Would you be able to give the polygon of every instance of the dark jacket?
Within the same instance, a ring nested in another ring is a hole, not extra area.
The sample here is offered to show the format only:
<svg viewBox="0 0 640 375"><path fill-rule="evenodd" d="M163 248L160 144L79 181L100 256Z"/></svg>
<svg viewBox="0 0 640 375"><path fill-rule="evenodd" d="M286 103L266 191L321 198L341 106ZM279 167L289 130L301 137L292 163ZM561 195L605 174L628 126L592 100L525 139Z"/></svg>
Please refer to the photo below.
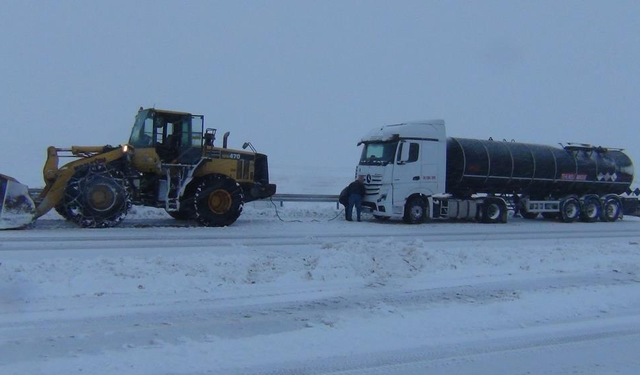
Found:
<svg viewBox="0 0 640 375"><path fill-rule="evenodd" d="M366 193L365 184L357 180L355 181L354 181L349 185L347 189L349 195L354 194L361 195L359 196L364 197Z"/></svg>

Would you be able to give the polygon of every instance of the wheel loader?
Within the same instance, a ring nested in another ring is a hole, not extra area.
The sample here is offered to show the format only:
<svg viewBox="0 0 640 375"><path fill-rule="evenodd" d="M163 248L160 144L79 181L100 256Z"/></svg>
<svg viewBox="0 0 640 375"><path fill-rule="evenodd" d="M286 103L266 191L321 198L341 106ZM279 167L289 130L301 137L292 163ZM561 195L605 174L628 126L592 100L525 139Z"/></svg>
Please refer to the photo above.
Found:
<svg viewBox="0 0 640 375"><path fill-rule="evenodd" d="M227 148L229 132L224 133L221 147L214 145L217 129L205 128L204 116L181 112L141 107L136 116L129 142L117 147L110 146L61 148L49 147L43 172L45 187L34 200L29 196L28 188L11 177L0 175L0 230L24 227L53 208L64 218L82 227L97 228L113 227L123 221L132 205L138 205L163 208L176 220L193 220L203 226L228 226L235 222L241 213L244 203L274 195L277 187L270 183L267 156L257 152L250 143L244 143L242 151ZM59 160L66 157L74 160L59 168ZM244 151L248 146L252 151Z"/></svg>

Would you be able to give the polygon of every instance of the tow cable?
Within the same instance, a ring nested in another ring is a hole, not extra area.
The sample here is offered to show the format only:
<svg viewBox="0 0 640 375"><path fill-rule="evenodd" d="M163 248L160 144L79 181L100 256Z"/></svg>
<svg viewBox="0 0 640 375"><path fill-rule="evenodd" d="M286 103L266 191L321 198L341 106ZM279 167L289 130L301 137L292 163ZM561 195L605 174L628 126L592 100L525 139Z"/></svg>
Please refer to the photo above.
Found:
<svg viewBox="0 0 640 375"><path fill-rule="evenodd" d="M273 200L271 196L269 199L274 208L275 213L278 219L283 222L296 222L300 223L309 222L322 222L322 220L313 219L309 221L293 220L286 220L282 219L279 213L277 206ZM328 222L332 221L339 217L344 211L344 207L333 218L326 220Z"/></svg>

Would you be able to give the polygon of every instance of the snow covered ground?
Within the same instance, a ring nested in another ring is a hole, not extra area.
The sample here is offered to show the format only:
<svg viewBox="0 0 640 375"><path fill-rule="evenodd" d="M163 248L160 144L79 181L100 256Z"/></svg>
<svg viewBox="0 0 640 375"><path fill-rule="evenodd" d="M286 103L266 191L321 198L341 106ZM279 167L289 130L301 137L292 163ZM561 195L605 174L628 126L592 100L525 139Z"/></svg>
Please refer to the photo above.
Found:
<svg viewBox="0 0 640 375"><path fill-rule="evenodd" d="M469 223L435 223L413 226L392 222L378 223L368 216L363 223L347 223L333 204L287 204L280 209L281 222L270 204L247 205L239 221L227 228L198 228L189 223L176 223L162 211L137 208L122 227L103 230L79 230L51 213L30 230L0 232L0 374L493 374L638 374L640 363L640 219L629 218L617 223L570 224L514 219L504 226ZM274 171L273 178L285 193L337 193L353 176L347 171L325 170L299 178L285 178L286 171Z"/></svg>

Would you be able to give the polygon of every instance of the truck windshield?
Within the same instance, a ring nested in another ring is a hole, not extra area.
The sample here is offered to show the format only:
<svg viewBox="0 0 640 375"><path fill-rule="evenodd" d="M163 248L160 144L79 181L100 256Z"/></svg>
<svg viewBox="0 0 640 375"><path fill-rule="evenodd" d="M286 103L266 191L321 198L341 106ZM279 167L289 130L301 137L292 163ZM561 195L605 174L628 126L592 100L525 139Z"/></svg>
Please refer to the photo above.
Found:
<svg viewBox="0 0 640 375"><path fill-rule="evenodd" d="M365 143L360 160L360 165L386 165L393 162L396 152L398 142L377 142L373 143Z"/></svg>

